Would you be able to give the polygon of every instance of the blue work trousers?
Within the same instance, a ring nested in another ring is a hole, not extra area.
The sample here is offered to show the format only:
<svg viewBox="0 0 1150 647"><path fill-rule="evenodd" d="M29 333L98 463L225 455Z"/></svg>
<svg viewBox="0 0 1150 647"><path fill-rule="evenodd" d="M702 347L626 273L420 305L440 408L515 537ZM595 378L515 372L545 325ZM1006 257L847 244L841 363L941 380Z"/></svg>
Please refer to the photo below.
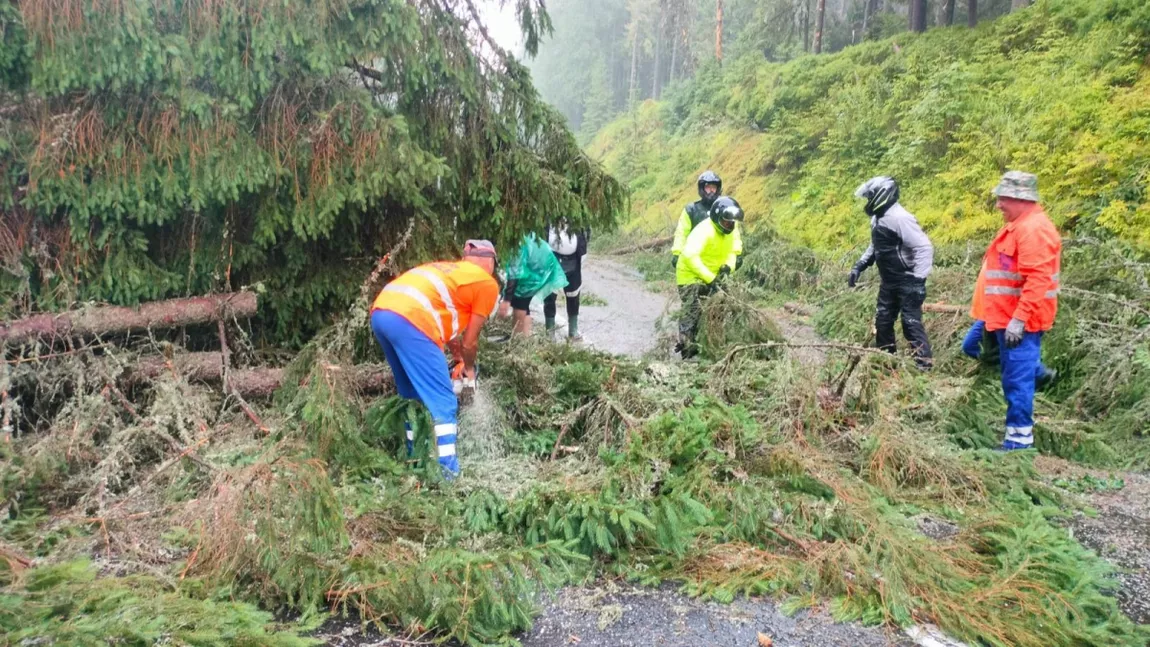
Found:
<svg viewBox="0 0 1150 647"><path fill-rule="evenodd" d="M1002 385L1007 406L1004 447L1025 448L1033 446L1033 414L1036 383L1035 379L1040 365L1042 333L1026 333L1018 347L1008 348L1005 343L1005 331L999 330L994 332L999 347Z"/></svg>
<svg viewBox="0 0 1150 647"><path fill-rule="evenodd" d="M371 316L371 328L393 372L397 392L401 397L418 400L430 411L434 426L439 463L451 477L459 474L459 465L456 453L458 404L443 351L434 341L399 314L385 310L375 310ZM408 451L412 450L413 433L409 425L407 431Z"/></svg>
<svg viewBox="0 0 1150 647"><path fill-rule="evenodd" d="M985 321L976 320L966 334L962 343L962 352L973 359L979 359L985 354L988 360L995 364L999 363L998 352L998 345L996 335L985 331ZM1053 373L1039 360L1036 368L1035 379L1039 382Z"/></svg>

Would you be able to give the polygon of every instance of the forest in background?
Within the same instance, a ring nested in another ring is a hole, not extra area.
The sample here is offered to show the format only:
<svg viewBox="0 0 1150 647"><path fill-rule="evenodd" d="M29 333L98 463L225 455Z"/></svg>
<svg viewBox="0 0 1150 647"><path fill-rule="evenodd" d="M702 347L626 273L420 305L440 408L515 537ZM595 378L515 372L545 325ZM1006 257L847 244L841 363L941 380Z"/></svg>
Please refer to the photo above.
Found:
<svg viewBox="0 0 1150 647"><path fill-rule="evenodd" d="M840 252L865 242L867 224L851 194L868 177L884 174L899 178L904 202L938 243L979 246L1001 223L989 193L1005 169L1025 169L1038 174L1045 207L1066 235L1120 243L1134 259L1150 250L1150 68L1150 5L1136 0L1043 0L1030 8L978 26L931 29L924 34L904 33L837 52L774 63L755 53L728 62L714 74L701 74L672 88L659 102L646 101L603 127L587 149L632 190L632 229L668 232L684 203L694 199L694 179L705 167L715 169L747 211L751 225L773 229L791 241L824 252Z"/></svg>
<svg viewBox="0 0 1150 647"><path fill-rule="evenodd" d="M538 55L527 63L543 98L559 110L583 142L588 142L600 128L637 102L661 98L667 89L698 74L721 75L721 63L753 54L774 62L786 61L810 52L834 52L867 40L882 40L903 30L923 31L932 26L974 25L1029 6L1028 0L809 0L553 0L547 4L555 32L541 42Z"/></svg>

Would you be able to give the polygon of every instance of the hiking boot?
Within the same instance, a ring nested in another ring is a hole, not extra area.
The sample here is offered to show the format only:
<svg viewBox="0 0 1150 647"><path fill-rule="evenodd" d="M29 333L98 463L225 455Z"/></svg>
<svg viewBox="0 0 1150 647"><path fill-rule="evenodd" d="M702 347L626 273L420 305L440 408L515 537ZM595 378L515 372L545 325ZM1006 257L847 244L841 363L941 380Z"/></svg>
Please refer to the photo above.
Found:
<svg viewBox="0 0 1150 647"><path fill-rule="evenodd" d="M998 448L996 448L996 451L1007 452L1029 450L1033 450L1034 448L1033 444L1027 445L1007 440Z"/></svg>

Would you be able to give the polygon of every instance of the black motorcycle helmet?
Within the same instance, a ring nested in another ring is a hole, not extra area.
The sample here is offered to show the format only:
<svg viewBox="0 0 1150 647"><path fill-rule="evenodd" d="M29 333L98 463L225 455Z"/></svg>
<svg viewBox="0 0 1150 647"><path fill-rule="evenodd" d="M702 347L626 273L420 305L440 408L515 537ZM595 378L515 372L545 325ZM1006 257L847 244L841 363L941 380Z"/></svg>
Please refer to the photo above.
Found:
<svg viewBox="0 0 1150 647"><path fill-rule="evenodd" d="M868 216L881 217L888 209L899 201L900 194L898 184L892 177L880 176L871 179L860 186L855 193L855 197L867 199L864 210Z"/></svg>
<svg viewBox="0 0 1150 647"><path fill-rule="evenodd" d="M722 180L717 174L710 170L707 170L698 177L697 184L697 191L701 200L706 207L710 208L717 197L722 195ZM713 196L708 196L704 189L707 184L713 184L717 186L717 189Z"/></svg>
<svg viewBox="0 0 1150 647"><path fill-rule="evenodd" d="M737 201L730 197L726 196L722 196L715 199L709 211L709 216L721 233L725 234L729 234L733 232L735 228L735 223L744 221L744 213Z"/></svg>

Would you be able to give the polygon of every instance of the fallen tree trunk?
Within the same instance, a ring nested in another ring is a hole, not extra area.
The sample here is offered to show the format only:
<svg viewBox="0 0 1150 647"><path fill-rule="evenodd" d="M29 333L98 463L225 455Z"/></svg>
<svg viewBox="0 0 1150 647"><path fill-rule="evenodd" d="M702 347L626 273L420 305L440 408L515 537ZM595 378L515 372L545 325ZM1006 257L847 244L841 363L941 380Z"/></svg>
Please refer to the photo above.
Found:
<svg viewBox="0 0 1150 647"><path fill-rule="evenodd" d="M674 236L667 236L661 238L632 245L611 251L609 255L622 255L636 252L649 250L667 245L673 242Z"/></svg>
<svg viewBox="0 0 1150 647"><path fill-rule="evenodd" d="M137 308L109 306L98 306L64 313L36 315L17 320L0 323L0 343L16 343L36 339L49 339L57 337L96 335L159 328L169 328L203 323L230 318L249 318L257 313L257 295L253 292L238 292L189 298L158 301L143 304Z"/></svg>
<svg viewBox="0 0 1150 647"><path fill-rule="evenodd" d="M196 382L221 383L224 375L224 358L221 352L176 353L171 359L163 357L144 357L134 365L126 378L133 383L159 377L170 372ZM232 369L227 373L231 389L243 397L269 397L283 384L285 372L282 368L265 368ZM351 367L329 365L324 368L332 375L346 375L353 385L364 393L383 393L392 390L394 382L389 368L381 364L367 364Z"/></svg>

